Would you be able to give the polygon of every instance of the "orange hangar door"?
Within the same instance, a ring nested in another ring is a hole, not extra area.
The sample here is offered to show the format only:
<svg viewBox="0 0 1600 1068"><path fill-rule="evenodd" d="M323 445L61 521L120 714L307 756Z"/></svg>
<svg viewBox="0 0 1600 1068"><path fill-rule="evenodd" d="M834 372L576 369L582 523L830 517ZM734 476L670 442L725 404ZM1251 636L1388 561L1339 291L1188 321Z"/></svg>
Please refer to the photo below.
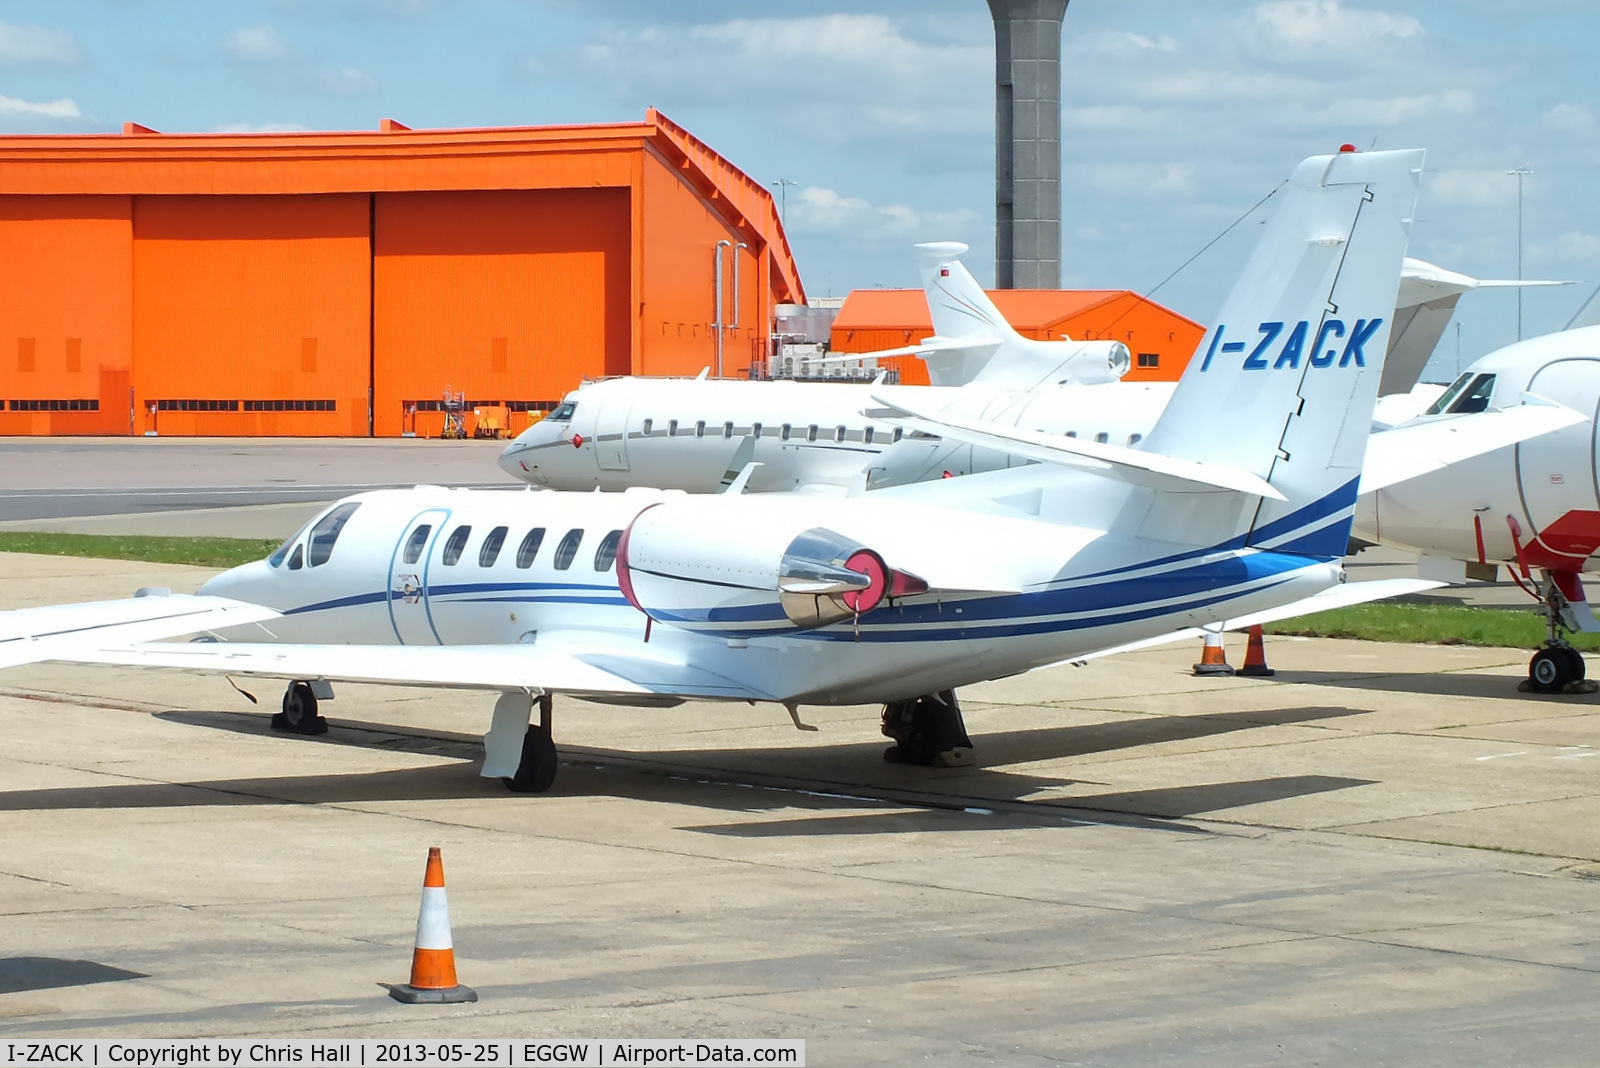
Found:
<svg viewBox="0 0 1600 1068"><path fill-rule="evenodd" d="M140 427L167 435L365 435L368 431L368 388L370 377L370 196L364 195L217 196L136 196L133 208L133 331Z"/></svg>
<svg viewBox="0 0 1600 1068"><path fill-rule="evenodd" d="M131 202L128 196L9 196L0 196L0 434L126 434L130 433L131 289L130 266Z"/></svg>
<svg viewBox="0 0 1600 1068"><path fill-rule="evenodd" d="M583 378L630 366L631 198L627 188L378 194L374 245L376 434L386 436L410 432L436 437L445 426L444 397L447 389L463 402L467 434L482 429L471 424L474 408L506 407L513 428L522 426L521 413L554 404Z"/></svg>

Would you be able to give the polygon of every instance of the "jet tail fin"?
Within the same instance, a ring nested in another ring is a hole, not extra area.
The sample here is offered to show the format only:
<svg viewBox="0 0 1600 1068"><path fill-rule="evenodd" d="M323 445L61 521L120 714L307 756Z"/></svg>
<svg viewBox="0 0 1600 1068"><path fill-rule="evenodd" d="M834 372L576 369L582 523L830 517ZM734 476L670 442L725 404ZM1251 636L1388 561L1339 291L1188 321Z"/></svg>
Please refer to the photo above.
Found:
<svg viewBox="0 0 1600 1068"><path fill-rule="evenodd" d="M1150 451L1254 473L1274 485L1286 500L1261 499L1231 524L1244 544L1332 558L1345 550L1424 159L1420 149L1363 153L1349 151L1306 159L1293 171L1258 246L1183 375L1171 401L1143 444ZM1152 520L1164 530L1182 530L1185 502L1168 500L1152 511Z"/></svg>

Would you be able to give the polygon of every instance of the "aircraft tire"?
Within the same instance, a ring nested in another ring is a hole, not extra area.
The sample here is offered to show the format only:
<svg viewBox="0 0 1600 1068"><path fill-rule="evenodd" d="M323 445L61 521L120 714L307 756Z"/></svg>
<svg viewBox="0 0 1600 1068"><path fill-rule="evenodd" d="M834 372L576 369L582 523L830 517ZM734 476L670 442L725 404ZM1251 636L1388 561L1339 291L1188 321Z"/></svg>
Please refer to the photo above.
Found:
<svg viewBox="0 0 1600 1068"><path fill-rule="evenodd" d="M557 750L549 733L537 726L530 726L524 739L521 759L516 774L502 779L509 790L519 793L541 793L549 790L555 780L559 764Z"/></svg>
<svg viewBox="0 0 1600 1068"><path fill-rule="evenodd" d="M1581 652L1575 648L1568 645L1565 649L1572 668L1572 681L1583 681L1586 677L1586 663Z"/></svg>
<svg viewBox="0 0 1600 1068"><path fill-rule="evenodd" d="M325 734L328 729L327 721L318 714L318 701L309 684L302 681L291 682L285 692L280 713L272 717L271 726L276 730L311 736Z"/></svg>
<svg viewBox="0 0 1600 1068"><path fill-rule="evenodd" d="M1566 650L1558 647L1546 647L1535 653L1529 664L1529 683L1536 693L1557 694L1563 692L1568 683L1573 680L1573 667Z"/></svg>

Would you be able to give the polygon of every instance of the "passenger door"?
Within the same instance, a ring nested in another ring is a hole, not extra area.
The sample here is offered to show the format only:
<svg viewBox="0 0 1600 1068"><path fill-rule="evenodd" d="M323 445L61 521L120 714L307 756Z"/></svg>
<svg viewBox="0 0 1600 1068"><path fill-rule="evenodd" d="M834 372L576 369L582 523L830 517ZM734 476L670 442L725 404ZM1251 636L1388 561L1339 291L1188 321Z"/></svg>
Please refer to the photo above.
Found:
<svg viewBox="0 0 1600 1068"><path fill-rule="evenodd" d="M450 511L442 509L431 509L418 514L408 524L394 548L388 581L388 604L390 618L397 640L403 644L442 645L433 625L427 599L428 567Z"/></svg>
<svg viewBox="0 0 1600 1068"><path fill-rule="evenodd" d="M1588 416L1590 420L1525 441L1516 446L1518 479L1525 516L1533 528L1524 538L1544 529L1569 510L1593 510L1598 508L1594 456L1596 426L1594 422L1600 403L1600 360L1573 359L1553 362L1536 372L1527 390L1570 407Z"/></svg>
<svg viewBox="0 0 1600 1068"><path fill-rule="evenodd" d="M603 402L596 416L595 427L595 453L599 467L603 470L629 471L627 451L628 418L632 405L628 397L613 397Z"/></svg>

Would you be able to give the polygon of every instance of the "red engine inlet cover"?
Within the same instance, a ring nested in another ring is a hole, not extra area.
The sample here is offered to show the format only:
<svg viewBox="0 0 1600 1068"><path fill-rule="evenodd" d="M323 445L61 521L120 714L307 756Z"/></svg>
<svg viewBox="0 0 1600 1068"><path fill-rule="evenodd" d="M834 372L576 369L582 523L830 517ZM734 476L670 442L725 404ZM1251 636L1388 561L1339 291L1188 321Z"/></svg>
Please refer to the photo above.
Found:
<svg viewBox="0 0 1600 1068"><path fill-rule="evenodd" d="M848 591L842 594L841 598L847 607L859 615L872 611L880 604L888 591L890 575L888 567L878 554L869 550L857 550L842 563L844 568L868 576L870 583L865 589Z"/></svg>

